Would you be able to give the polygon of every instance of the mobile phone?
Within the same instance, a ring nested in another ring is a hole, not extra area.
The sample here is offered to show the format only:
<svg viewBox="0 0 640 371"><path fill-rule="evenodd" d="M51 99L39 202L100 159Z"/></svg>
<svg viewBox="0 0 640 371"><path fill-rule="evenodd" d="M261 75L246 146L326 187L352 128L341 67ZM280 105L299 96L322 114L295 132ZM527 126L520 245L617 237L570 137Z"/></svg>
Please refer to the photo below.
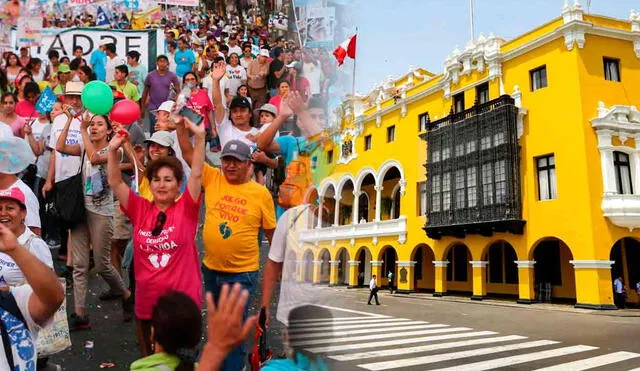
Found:
<svg viewBox="0 0 640 371"><path fill-rule="evenodd" d="M203 120L203 116L202 116L190 108L185 106L178 112L179 115L184 117L188 119L194 123L195 125L199 125L201 124Z"/></svg>

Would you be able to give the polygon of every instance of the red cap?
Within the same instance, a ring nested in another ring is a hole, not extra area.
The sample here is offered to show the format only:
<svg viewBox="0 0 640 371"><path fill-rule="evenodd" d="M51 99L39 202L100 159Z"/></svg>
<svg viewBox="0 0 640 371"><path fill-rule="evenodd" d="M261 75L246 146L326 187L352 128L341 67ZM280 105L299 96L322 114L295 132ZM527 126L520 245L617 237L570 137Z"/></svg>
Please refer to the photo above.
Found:
<svg viewBox="0 0 640 371"><path fill-rule="evenodd" d="M13 187L8 189L0 190L0 199L9 199L14 201L20 204L21 207L26 208L25 196L23 192L17 187Z"/></svg>

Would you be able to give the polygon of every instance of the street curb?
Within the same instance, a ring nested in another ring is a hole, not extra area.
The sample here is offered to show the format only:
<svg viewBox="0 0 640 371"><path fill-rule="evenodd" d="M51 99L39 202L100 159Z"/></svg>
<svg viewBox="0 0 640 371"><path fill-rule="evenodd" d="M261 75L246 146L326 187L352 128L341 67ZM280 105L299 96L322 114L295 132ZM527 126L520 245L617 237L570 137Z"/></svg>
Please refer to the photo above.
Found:
<svg viewBox="0 0 640 371"><path fill-rule="evenodd" d="M406 295L391 294L390 296L401 298L408 298L416 300L442 301L492 306L511 307L543 311L549 311L570 313L603 316L625 318L629 318L640 317L640 312L636 313L622 313L610 311L590 310L575 308L536 307L536 303L532 303L531 305L523 305L498 302L490 302L478 300L460 300L447 296L434 297L410 295Z"/></svg>

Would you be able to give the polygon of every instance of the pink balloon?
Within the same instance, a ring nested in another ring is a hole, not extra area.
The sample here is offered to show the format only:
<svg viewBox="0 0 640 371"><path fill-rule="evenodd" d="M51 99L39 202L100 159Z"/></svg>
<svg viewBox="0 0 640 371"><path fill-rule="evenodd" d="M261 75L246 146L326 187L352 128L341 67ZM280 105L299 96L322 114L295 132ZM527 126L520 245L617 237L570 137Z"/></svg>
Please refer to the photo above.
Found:
<svg viewBox="0 0 640 371"><path fill-rule="evenodd" d="M141 114L140 108L138 104L133 101L128 99L124 99L114 104L111 110L110 115L111 120L120 123L124 125L129 125L135 122L140 118Z"/></svg>

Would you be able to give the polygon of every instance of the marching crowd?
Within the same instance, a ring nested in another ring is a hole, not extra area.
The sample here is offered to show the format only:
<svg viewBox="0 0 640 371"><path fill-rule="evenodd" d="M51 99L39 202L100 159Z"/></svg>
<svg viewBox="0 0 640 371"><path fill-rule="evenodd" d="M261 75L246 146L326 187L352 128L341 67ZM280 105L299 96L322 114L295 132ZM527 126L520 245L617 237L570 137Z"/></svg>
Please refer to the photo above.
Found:
<svg viewBox="0 0 640 371"><path fill-rule="evenodd" d="M47 327L65 295L53 272L53 261L49 247L60 245L58 259L66 262L66 270L60 272L73 292L73 309L68 321L69 331L91 330L86 294L91 271L97 272L109 286L99 300L122 300L123 321L134 321L141 359L130 366L133 370L163 366L176 370L197 369L243 370L246 360L245 340L258 319L248 311L258 285L263 285L261 303L268 316L272 292L282 270L288 223L277 223L289 209L302 203L303 194L312 182L309 155L325 139L327 88L330 83L331 63L320 50L302 50L293 43L252 30L246 34L241 21L220 25L215 18L202 17L197 33L179 24L166 24L166 51L157 56L155 69L149 73L135 50L119 57L114 44L105 44L88 56L77 46L71 59L51 49L46 62L31 56L25 47L17 55L7 52L0 72L0 157L8 165L0 164L0 284L3 288L0 307L21 325L21 339L6 335L7 319L0 313L4 358L0 354L0 366L26 365L22 369L53 367L42 355L37 361L36 334ZM142 118L130 125L112 121L109 115L91 114L81 99L85 86L96 79L110 84L114 102L126 99L139 103ZM52 89L57 101L47 113L36 110L38 99L48 89ZM260 280L259 249L265 238L271 244L268 263ZM202 331L200 311L207 301L207 344L197 353ZM203 237L205 255L201 260L195 240L204 203ZM219 167L206 162L206 152L219 152ZM150 125L141 125L146 114Z"/></svg>

